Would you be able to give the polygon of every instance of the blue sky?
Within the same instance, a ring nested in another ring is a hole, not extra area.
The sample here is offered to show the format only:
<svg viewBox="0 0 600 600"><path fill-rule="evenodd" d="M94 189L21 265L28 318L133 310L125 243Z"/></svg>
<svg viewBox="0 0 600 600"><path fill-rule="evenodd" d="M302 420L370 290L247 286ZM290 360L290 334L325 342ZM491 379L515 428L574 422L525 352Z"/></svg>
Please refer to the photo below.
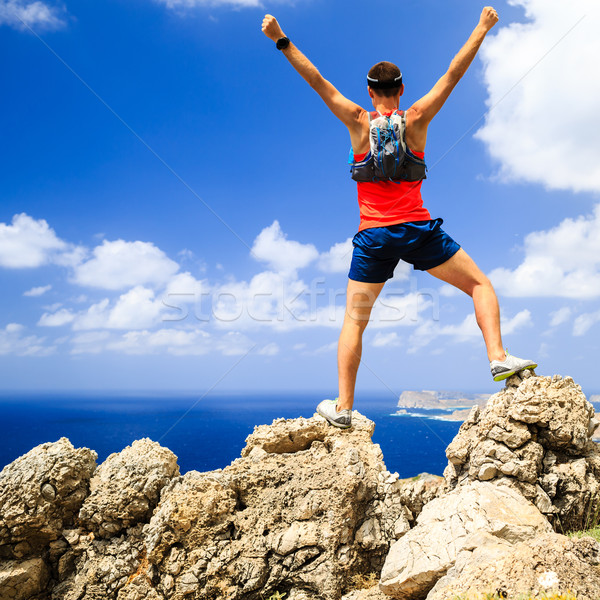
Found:
<svg viewBox="0 0 600 600"><path fill-rule="evenodd" d="M335 348L342 318L352 236L359 226L356 193L347 168L348 134L259 29L266 11L278 17L285 32L346 96L368 108L364 74L377 60L394 60L403 70L406 90L400 106L407 107L430 89L476 24L483 5L470 0L388 2L316 1L280 2L172 0L143 0L100 3L0 0L0 287L0 374L3 390L250 390L309 389L335 395L337 382ZM591 78L599 52L599 10L592 0L574 0L567 11L559 0L515 0L496 4L500 19L472 66L430 128L426 157L430 171L423 188L425 205L492 279L501 301L506 345L514 354L539 360L538 373L571 375L589 392L600 390L596 369L600 323L600 208L599 83ZM469 300L428 276L399 265L366 332L358 389L397 393L405 389L495 390Z"/></svg>

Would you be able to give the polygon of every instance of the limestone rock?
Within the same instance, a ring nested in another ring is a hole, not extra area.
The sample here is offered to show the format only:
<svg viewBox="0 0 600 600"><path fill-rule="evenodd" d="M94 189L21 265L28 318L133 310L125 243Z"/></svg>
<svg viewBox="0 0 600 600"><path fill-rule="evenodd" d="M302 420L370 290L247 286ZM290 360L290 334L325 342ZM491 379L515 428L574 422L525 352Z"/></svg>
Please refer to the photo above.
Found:
<svg viewBox="0 0 600 600"><path fill-rule="evenodd" d="M81 529L69 532L69 549L60 558L58 567L59 581L51 590L51 600L77 600L81 598L88 600L109 600L120 598L121 590L126 592L126 598L130 597L127 592L138 590L151 579L152 573L149 568L142 535L142 524L129 529L122 536L114 536L109 539L95 538L94 534ZM148 593L148 598L159 598Z"/></svg>
<svg viewBox="0 0 600 600"><path fill-rule="evenodd" d="M137 523L148 521L158 502L161 489L174 477L180 475L176 456L169 450L146 438L134 442L119 453L113 453L99 466L90 482L90 494L83 504L79 513L79 518L82 525L100 537L110 537Z"/></svg>
<svg viewBox="0 0 600 600"><path fill-rule="evenodd" d="M143 533L149 561L157 575L155 590L166 597L179 599L202 592L202 599L258 599L284 589L290 597L338 600L353 574L379 571L392 541L405 533L409 526L406 512L397 493L398 476L385 471L380 448L370 440L375 425L355 411L352 430L340 430L330 426L320 417L274 421L272 425L257 427L250 436L240 458L224 469L206 473L188 472L162 489L160 502Z"/></svg>
<svg viewBox="0 0 600 600"><path fill-rule="evenodd" d="M396 486L398 496L403 505L410 511L410 522L414 522L426 504L435 498L447 492L448 488L443 477L426 473L423 473L411 478L400 480Z"/></svg>
<svg viewBox="0 0 600 600"><path fill-rule="evenodd" d="M32 558L24 561L16 561L12 560L8 561L0 562L0 600L33 600L41 597L42 593L46 591L46 585L49 579L49 570L46 564L41 558Z"/></svg>
<svg viewBox="0 0 600 600"><path fill-rule="evenodd" d="M423 598L433 587L455 564L460 553L491 543L507 546L552 530L551 526L541 513L519 493L507 487L502 487L486 482L471 482L429 502L423 509L417 520L417 525L398 541L393 544L383 566L380 586L382 591L395 598Z"/></svg>
<svg viewBox="0 0 600 600"><path fill-rule="evenodd" d="M357 590L351 592L343 596L341 600L388 600L389 596L380 591L379 586L377 585L367 589Z"/></svg>
<svg viewBox="0 0 600 600"><path fill-rule="evenodd" d="M452 569L446 577L442 578L428 595L426 600L445 600L456 597L467 598L479 598L486 593L494 593L504 597L512 598L529 591L536 598L545 593L565 594L569 592L579 600L597 600L600 596L600 544L591 538L573 539L554 533L549 533L513 546L508 546L493 555L484 546L474 551L470 560L466 562L462 569Z"/></svg>
<svg viewBox="0 0 600 600"><path fill-rule="evenodd" d="M88 492L89 481L96 467L97 453L86 448L75 449L66 437L56 442L39 445L5 467L0 474L0 558L20 558L38 553L51 541L60 537L62 530L72 522Z"/></svg>
<svg viewBox="0 0 600 600"><path fill-rule="evenodd" d="M600 496L600 449L590 438L597 425L593 407L586 399L579 386L569 377L538 377L526 370L521 376L510 377L505 388L491 397L483 410L474 409L446 451L449 462L444 474L450 488L475 480L484 481L500 480L521 492L552 520L556 530L580 529L583 525L587 514L595 508L595 503Z"/></svg>

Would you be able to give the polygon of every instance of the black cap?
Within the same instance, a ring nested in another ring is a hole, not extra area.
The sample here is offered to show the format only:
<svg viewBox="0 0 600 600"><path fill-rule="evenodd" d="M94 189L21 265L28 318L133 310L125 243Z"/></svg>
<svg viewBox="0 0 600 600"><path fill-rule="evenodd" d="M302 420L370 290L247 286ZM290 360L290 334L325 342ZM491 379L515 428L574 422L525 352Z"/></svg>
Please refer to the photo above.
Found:
<svg viewBox="0 0 600 600"><path fill-rule="evenodd" d="M397 88L401 87L402 83L402 74L394 79L388 80L380 80L372 78L367 75L367 85L373 89L390 89Z"/></svg>

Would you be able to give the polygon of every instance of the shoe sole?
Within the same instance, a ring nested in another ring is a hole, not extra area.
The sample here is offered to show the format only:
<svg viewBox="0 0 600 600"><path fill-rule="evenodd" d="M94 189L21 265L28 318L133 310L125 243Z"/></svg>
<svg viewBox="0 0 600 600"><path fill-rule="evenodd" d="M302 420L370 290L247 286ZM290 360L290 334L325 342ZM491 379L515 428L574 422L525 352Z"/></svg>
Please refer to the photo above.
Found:
<svg viewBox="0 0 600 600"><path fill-rule="evenodd" d="M526 370L532 370L538 367L537 363L536 365L532 365L521 368L523 369L509 371L502 373L493 377L493 380L497 382L502 381L508 378L516 373Z"/></svg>
<svg viewBox="0 0 600 600"><path fill-rule="evenodd" d="M352 427L352 425L351 424L347 425L337 423L329 418L329 417L321 412L317 409L317 413L321 416L330 424L338 428L343 429L348 429Z"/></svg>

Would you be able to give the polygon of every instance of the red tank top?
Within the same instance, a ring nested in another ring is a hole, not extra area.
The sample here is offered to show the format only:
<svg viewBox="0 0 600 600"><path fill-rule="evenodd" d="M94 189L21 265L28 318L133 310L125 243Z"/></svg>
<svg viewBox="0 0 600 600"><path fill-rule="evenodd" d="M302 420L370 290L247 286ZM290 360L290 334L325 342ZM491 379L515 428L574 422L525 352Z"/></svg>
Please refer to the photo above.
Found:
<svg viewBox="0 0 600 600"><path fill-rule="evenodd" d="M408 182L379 181L377 182L357 182L358 200L360 212L360 222L359 231L368 228L385 226L407 222L416 221L430 220L431 216L428 210L423 207L423 201L421 195L421 187L422 181ZM354 156L355 161L363 160L367 153ZM414 155L420 158L424 158L424 152L413 152Z"/></svg>

